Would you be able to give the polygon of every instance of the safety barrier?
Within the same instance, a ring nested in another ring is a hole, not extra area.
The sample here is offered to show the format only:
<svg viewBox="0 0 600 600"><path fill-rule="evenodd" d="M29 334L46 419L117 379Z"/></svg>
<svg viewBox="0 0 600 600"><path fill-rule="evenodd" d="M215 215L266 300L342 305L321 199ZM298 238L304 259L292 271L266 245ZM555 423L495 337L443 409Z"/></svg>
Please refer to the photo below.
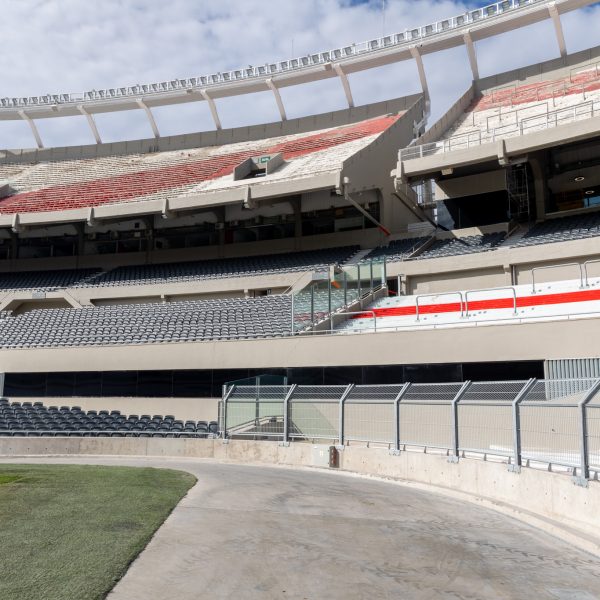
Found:
<svg viewBox="0 0 600 600"><path fill-rule="evenodd" d="M327 440L342 447L353 442L384 444L395 454L412 447L445 451L451 462L470 453L504 458L512 471L516 472L533 462L569 468L577 484L586 486L591 472L600 473L600 379L577 379L543 380L531 379L527 381L503 381L451 383L412 383L385 385L351 385L325 386L297 385L263 386L230 386L224 391L221 415L221 430L224 438L270 439L288 443L293 440Z"/></svg>

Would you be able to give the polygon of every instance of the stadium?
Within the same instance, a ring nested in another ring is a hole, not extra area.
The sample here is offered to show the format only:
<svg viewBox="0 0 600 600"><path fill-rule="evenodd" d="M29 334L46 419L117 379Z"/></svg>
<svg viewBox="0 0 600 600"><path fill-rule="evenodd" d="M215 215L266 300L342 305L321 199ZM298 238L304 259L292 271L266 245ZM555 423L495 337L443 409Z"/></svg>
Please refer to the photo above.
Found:
<svg viewBox="0 0 600 600"><path fill-rule="evenodd" d="M0 151L0 525L12 520L10 495L32 477L79 486L66 475L91 477L91 468L118 470L84 501L128 505L131 513L103 526L102 552L79 545L92 539L80 523L67 528L77 558L47 557L57 542L50 509L40 530L20 516L2 557L17 583L0 583L0 596L8 598L193 598L202 590L216 597L269 598L597 598L599 586L600 444L600 45L569 53L562 20L594 3L583 0L506 0L373 39L261 65L167 81L71 93L0 98L0 122L22 122L29 128L33 146ZM554 58L481 77L476 43L543 22L550 23L556 50ZM421 91L365 104L355 103L353 76L398 63L413 63ZM471 82L438 119L424 58L460 47ZM332 111L291 118L283 91L327 80L339 85L346 105ZM223 127L219 102L239 96L248 103L258 92L270 94L278 120L230 128ZM207 107L213 129L162 136L155 113L162 108L195 103ZM145 139L103 142L100 117L141 113L153 135ZM40 124L71 117L84 118L92 143L81 145L46 145ZM48 546L41 560L31 547L36 531ZM129 495L127 467L137 467L140 478ZM67 515L94 512L71 498ZM24 565L36 565L31 588L22 576ZM164 489L164 505L150 505L149 494ZM153 517L143 525L136 525L140 513ZM52 570L56 581L44 583L44 572Z"/></svg>

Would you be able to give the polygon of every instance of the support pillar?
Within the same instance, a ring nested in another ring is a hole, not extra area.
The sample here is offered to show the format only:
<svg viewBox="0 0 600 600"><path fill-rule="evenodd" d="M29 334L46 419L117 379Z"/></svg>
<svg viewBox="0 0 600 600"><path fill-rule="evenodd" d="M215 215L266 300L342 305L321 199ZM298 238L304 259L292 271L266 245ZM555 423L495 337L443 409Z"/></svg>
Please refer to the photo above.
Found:
<svg viewBox="0 0 600 600"><path fill-rule="evenodd" d="M560 56L564 58L567 54L566 44L562 27L560 16L555 2L551 2L553 3L548 4L548 12L553 22L558 45L559 48Z"/></svg>

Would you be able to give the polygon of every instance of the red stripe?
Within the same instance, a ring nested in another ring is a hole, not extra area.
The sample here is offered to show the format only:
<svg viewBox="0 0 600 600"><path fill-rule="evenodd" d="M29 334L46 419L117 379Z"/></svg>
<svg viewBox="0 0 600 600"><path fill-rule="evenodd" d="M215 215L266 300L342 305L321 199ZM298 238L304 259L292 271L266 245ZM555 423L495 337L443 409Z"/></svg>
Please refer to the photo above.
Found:
<svg viewBox="0 0 600 600"><path fill-rule="evenodd" d="M254 148L246 151L215 156L200 160L191 160L187 163L163 166L136 172L23 192L0 200L0 213L33 212L64 210L132 200L167 190L182 191L187 187L231 174L235 166L250 157L262 154L282 153L285 160L291 159L323 150L385 131L398 119L399 115L376 118L322 133L289 140L269 147L258 142Z"/></svg>
<svg viewBox="0 0 600 600"><path fill-rule="evenodd" d="M527 296L517 298L517 308L551 305L600 300L600 289ZM370 313L374 312L377 318L386 317L416 315L416 305L408 306L369 309L369 313L364 316L358 315L351 318L356 319L367 319L372 318ZM468 305L469 311L513 308L513 298L506 298L490 299L469 301ZM460 312L461 308L460 302L419 305L419 314L428 314Z"/></svg>

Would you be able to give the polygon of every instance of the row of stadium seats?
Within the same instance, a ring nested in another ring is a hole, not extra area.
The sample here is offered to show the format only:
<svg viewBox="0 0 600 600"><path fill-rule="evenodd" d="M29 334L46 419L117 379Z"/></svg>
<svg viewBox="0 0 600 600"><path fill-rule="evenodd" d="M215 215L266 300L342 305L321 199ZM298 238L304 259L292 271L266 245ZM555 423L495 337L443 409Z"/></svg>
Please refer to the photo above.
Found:
<svg viewBox="0 0 600 600"><path fill-rule="evenodd" d="M547 128L548 113L554 115L550 119L552 125L557 125L592 116L591 109L592 102L595 110L600 106L600 72L594 68L569 78L539 82L484 92L454 124L444 135L439 147L447 150L465 148L482 143L490 142L499 137L507 138Z"/></svg>
<svg viewBox="0 0 600 600"><path fill-rule="evenodd" d="M359 246L344 246L325 249L270 255L146 265L123 266L105 272L95 269L40 271L0 273L0 290L36 290L47 291L65 288L81 288L175 283L211 279L238 277L324 269L330 265L352 262L352 258L359 250ZM390 263L409 259L416 260L460 255L493 250L504 241L505 233L498 232L476 236L437 240L415 256L410 256L429 239L424 237L396 240L385 246L374 248L363 260L375 260L384 258ZM507 242L515 247L600 236L600 212L553 219L537 224L519 240L512 244L510 238Z"/></svg>
<svg viewBox="0 0 600 600"><path fill-rule="evenodd" d="M589 214L573 215L573 216L554 219L550 219L535 225L520 239L513 245L516 247L526 246L574 240L600 236L600 212L596 212Z"/></svg>
<svg viewBox="0 0 600 600"><path fill-rule="evenodd" d="M596 66L583 70L568 77L503 88L485 93L477 102L473 109L479 111L502 106L511 106L548 99L555 99L566 96L576 96L590 93L600 89L600 73Z"/></svg>
<svg viewBox="0 0 600 600"><path fill-rule="evenodd" d="M97 436L176 437L205 437L218 435L218 423L214 421L179 421L172 415L122 415L120 411L96 410L83 411L79 406L51 406L47 407L41 402L10 402L5 398L0 398L0 436L15 436L19 435L36 436Z"/></svg>
<svg viewBox="0 0 600 600"><path fill-rule="evenodd" d="M414 256L411 255L427 241L426 237L392 241L387 247L376 248L364 258L368 260L385 257L387 262L395 262L407 260L417 260L461 255L487 251L494 249L503 242L506 234L501 232L457 238L435 240L432 244Z"/></svg>
<svg viewBox="0 0 600 600"><path fill-rule="evenodd" d="M291 295L274 295L250 299L229 299L184 301L165 303L129 304L111 306L36 310L17 316L10 316L0 319L0 348L15 348L134 344L221 339L272 337L287 335L291 329Z"/></svg>
<svg viewBox="0 0 600 600"><path fill-rule="evenodd" d="M220 180L218 187L229 187L237 183L231 179L234 168L251 157L281 153L285 161L293 163L297 159L316 153L318 165L309 160L292 170L288 164L281 174L275 173L272 177L289 176L286 171L291 170L294 176L307 176L341 163L360 148L355 144L364 145L397 121L399 115L388 115L341 127L327 129L307 134L296 134L255 141L176 151L37 163L0 164L0 180L8 182L12 191L7 197L0 199L0 213L16 213L56 211L143 200L158 200L171 199L208 189L215 180ZM324 162L320 160L321 152L329 157Z"/></svg>
<svg viewBox="0 0 600 600"><path fill-rule="evenodd" d="M423 237L415 238L391 241L388 246L375 248L364 258L367 260L374 260L382 258L385 258L387 262L396 262L404 260L408 257L425 242L429 238Z"/></svg>
<svg viewBox="0 0 600 600"><path fill-rule="evenodd" d="M118 267L75 285L74 287L86 287L172 283L217 278L262 275L284 272L297 272L309 270L322 270L333 264L342 264L360 249L357 245L308 251L269 255L175 263Z"/></svg>
<svg viewBox="0 0 600 600"><path fill-rule="evenodd" d="M65 269L63 270L35 271L0 273L0 290L41 290L48 291L81 285L86 281L93 278L101 272L100 269Z"/></svg>
<svg viewBox="0 0 600 600"><path fill-rule="evenodd" d="M462 255L493 250L504 240L506 234L503 232L497 232L474 236L469 236L458 238L436 240L432 245L427 248L421 253L410 260L415 260Z"/></svg>
<svg viewBox="0 0 600 600"><path fill-rule="evenodd" d="M273 274L287 272L298 272L308 270L322 270L333 264L343 264L359 250L359 246L346 246L318 250L294 252L275 255L265 255L234 258L147 265L123 266L104 272L99 269L82 269L0 273L0 290L35 290L48 291L70 287L78 288L173 283L211 279Z"/></svg>

